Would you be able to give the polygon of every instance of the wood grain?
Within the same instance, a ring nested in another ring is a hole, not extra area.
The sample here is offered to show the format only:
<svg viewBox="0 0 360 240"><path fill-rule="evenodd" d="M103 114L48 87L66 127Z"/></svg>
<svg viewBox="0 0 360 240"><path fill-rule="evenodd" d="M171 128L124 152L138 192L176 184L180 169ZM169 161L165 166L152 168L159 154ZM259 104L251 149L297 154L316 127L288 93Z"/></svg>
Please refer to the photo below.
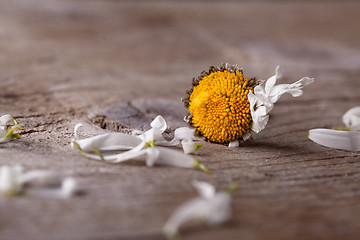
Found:
<svg viewBox="0 0 360 240"><path fill-rule="evenodd" d="M67 200L54 200L23 198L0 199L0 239L163 239L161 228L176 206L197 195L190 182L195 179L211 182L221 191L236 181L240 184L234 195L234 216L227 224L212 228L204 226L183 228L183 239L360 239L360 153L325 148L307 140L306 133L310 128L342 126L341 116L347 109L360 104L360 53L358 24L360 19L360 4L354 1L288 1L221 2L209 1L118 1L2 0L0 4L0 113L15 115L26 131L22 140L0 145L0 165L22 164L27 169L53 169L63 176L75 176L87 194ZM210 176L199 171L166 167L147 168L142 160L115 165L91 161L70 150L69 143L73 136L73 126L79 122L85 122L84 137L109 131L127 131L131 128L147 128L150 120L157 114L164 114L172 129L183 124L181 117L185 111L180 100L191 85L191 79L211 65L220 65L223 61L241 65L246 75L264 79L272 75L276 66L280 65L286 73L282 83L295 81L304 76L314 77L316 82L305 89L303 97L295 98L284 96L276 105L266 129L238 148L231 149L221 145L205 143L197 159L214 171Z"/></svg>

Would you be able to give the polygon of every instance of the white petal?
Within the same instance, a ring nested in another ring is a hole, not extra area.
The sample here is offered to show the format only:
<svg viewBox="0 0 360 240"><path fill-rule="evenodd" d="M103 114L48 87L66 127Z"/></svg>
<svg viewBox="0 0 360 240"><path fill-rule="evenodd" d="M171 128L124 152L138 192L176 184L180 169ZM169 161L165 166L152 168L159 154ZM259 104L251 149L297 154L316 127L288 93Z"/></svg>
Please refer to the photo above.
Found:
<svg viewBox="0 0 360 240"><path fill-rule="evenodd" d="M22 185L18 183L17 178L22 174L23 170L24 169L20 166L11 167L7 166L2 166L0 169L0 191L5 194L11 192L15 194L16 194L22 191Z"/></svg>
<svg viewBox="0 0 360 240"><path fill-rule="evenodd" d="M167 128L167 124L164 118L160 115L158 115L150 124L150 125L152 128L156 128L161 130L161 132L164 132Z"/></svg>
<svg viewBox="0 0 360 240"><path fill-rule="evenodd" d="M305 77L296 82L292 84L287 84L275 85L276 79L282 77L278 66L276 69L276 74L267 80L265 84L265 88L261 85L256 86L253 93L249 90L248 97L250 105L250 109L252 116L252 123L251 130L257 133L264 129L269 119L268 113L273 109L274 105L278 100L284 93L288 93L295 97L299 96L303 93L301 89L305 86L314 82L314 79Z"/></svg>
<svg viewBox="0 0 360 240"><path fill-rule="evenodd" d="M147 149L138 150L134 150L134 149L129 151L115 155L108 158L107 157L109 156L105 156L104 159L109 161L113 163L118 163L126 161L140 157L146 154L147 154ZM113 160L113 159L115 156L116 160Z"/></svg>
<svg viewBox="0 0 360 240"><path fill-rule="evenodd" d="M195 142L191 139L186 139L182 141L181 140L182 147L185 154L197 154L197 153L199 149L202 145L203 144Z"/></svg>
<svg viewBox="0 0 360 240"><path fill-rule="evenodd" d="M309 133L308 138L319 144L327 147L345 150L352 151L360 151L360 132L354 131L346 131L327 129L313 129L309 131Z"/></svg>
<svg viewBox="0 0 360 240"><path fill-rule="evenodd" d="M58 185L60 184L60 180L59 176L55 172L43 170L34 170L25 173L18 177L18 180L19 184L26 185L24 184L39 187L47 187L51 186Z"/></svg>
<svg viewBox="0 0 360 240"><path fill-rule="evenodd" d="M272 103L274 103L278 101L278 100L283 94L288 93L292 95L293 97L297 97L301 95L303 93L301 89L306 86L314 82L314 80L313 78L303 77L303 78L296 82L292 84L282 84L274 86L269 95L269 101Z"/></svg>
<svg viewBox="0 0 360 240"><path fill-rule="evenodd" d="M77 183L75 179L70 177L68 177L63 180L61 188L63 198L64 197L71 197L73 196L79 191Z"/></svg>
<svg viewBox="0 0 360 240"><path fill-rule="evenodd" d="M167 148L161 147L156 147L160 152L160 154L156 162L156 164L168 165L173 166L187 168L192 168L196 162L194 158L179 151Z"/></svg>
<svg viewBox="0 0 360 240"><path fill-rule="evenodd" d="M201 181L193 181L192 183L193 185L196 189L201 197L205 199L210 199L214 197L216 192L215 187L209 183Z"/></svg>
<svg viewBox="0 0 360 240"><path fill-rule="evenodd" d="M269 115L267 114L267 110L265 106L261 106L254 110L251 109L252 117L252 123L251 130L257 133L263 130L267 124L267 123L269 119Z"/></svg>
<svg viewBox="0 0 360 240"><path fill-rule="evenodd" d="M196 144L197 143L195 143L190 139L186 140L184 140L181 142L184 153L187 154L195 153L196 149L197 151Z"/></svg>
<svg viewBox="0 0 360 240"><path fill-rule="evenodd" d="M147 148L146 151L147 156L146 160L146 164L148 167L152 167L158 159L160 154L160 152L158 148L156 147L149 147L151 148Z"/></svg>
<svg viewBox="0 0 360 240"><path fill-rule="evenodd" d="M15 182L16 177L14 176L13 175L13 174L10 167L6 166L4 166L0 168L0 190L2 193L6 193L7 192L12 190L10 189L13 189Z"/></svg>
<svg viewBox="0 0 360 240"><path fill-rule="evenodd" d="M0 117L0 127L4 127L10 122L14 122L14 120L12 116L10 115L4 115Z"/></svg>
<svg viewBox="0 0 360 240"><path fill-rule="evenodd" d="M210 199L196 198L187 202L183 204L175 210L165 225L163 229L163 233L169 238L174 237L178 231L178 228L183 224L193 220L202 219L207 223L211 225L215 225L220 224L226 221L230 218L232 214L231 205L231 196L225 193L217 193L214 197Z"/></svg>
<svg viewBox="0 0 360 240"><path fill-rule="evenodd" d="M81 127L83 127L83 124L79 123L75 125L74 128L74 136L76 140L80 139L80 137L79 137L77 132L79 131L77 130Z"/></svg>
<svg viewBox="0 0 360 240"><path fill-rule="evenodd" d="M181 140L188 139L197 140L201 140L203 139L195 136L194 137L195 129L195 128L184 127L180 127L180 128L175 129L174 135L176 139Z"/></svg>
<svg viewBox="0 0 360 240"><path fill-rule="evenodd" d="M82 150L86 152L91 152L94 148L98 149L102 151L125 150L128 150L133 148L140 144L142 142L140 138L128 134L120 133L108 133L104 134L88 138L79 140L76 140L76 141ZM72 144L73 148L73 149L77 149L77 147Z"/></svg>
<svg viewBox="0 0 360 240"><path fill-rule="evenodd" d="M232 148L239 147L239 141L237 140L233 140L235 141L230 142L228 146L228 147Z"/></svg>
<svg viewBox="0 0 360 240"><path fill-rule="evenodd" d="M265 91L268 95L269 94L276 83L276 80L280 78L281 78L282 75L280 71L280 66L277 66L275 70L275 75L271 77L266 81L265 86Z"/></svg>
<svg viewBox="0 0 360 240"><path fill-rule="evenodd" d="M360 106L359 106L349 109L343 116L343 121L346 126L347 127L351 130L360 130Z"/></svg>
<svg viewBox="0 0 360 240"><path fill-rule="evenodd" d="M151 129L147 131L144 134L145 138L144 142L145 140L146 143L153 142L157 145L166 144L169 142L167 141L166 141L162 135L163 131L157 128L151 128Z"/></svg>

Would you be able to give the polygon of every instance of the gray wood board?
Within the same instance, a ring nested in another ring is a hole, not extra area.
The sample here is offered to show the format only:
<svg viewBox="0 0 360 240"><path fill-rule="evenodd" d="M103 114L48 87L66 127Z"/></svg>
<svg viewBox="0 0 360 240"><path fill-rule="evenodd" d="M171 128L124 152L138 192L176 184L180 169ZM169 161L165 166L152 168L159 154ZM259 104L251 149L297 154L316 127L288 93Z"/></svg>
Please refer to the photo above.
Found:
<svg viewBox="0 0 360 240"><path fill-rule="evenodd" d="M22 164L27 169L49 169L57 171L61 176L74 176L85 191L86 195L64 200L22 198L0 199L0 239L162 239L161 228L178 205L197 195L190 183L196 179L210 182L220 190L225 189L236 180L240 184L234 195L234 216L227 224L212 228L204 226L183 228L183 239L360 239L360 168L359 153L330 149L314 144L307 139L306 133L310 128L342 126L341 116L347 109L360 104L360 53L358 24L360 19L360 5L355 2L273 2L157 1L155 5L150 1L87 1L3 0L0 4L0 114L9 113L17 117L26 132L20 140L0 145L0 165ZM214 171L210 176L200 171L167 167L147 168L142 160L113 165L88 160L70 149L69 143L73 136L73 126L80 121L86 125L80 134L88 136L111 131L127 131L131 128L147 129L152 117L163 113L172 129L183 125L182 116L186 112L180 100L191 85L191 79L211 65L220 65L223 61L241 65L247 76L265 79L273 75L276 65L281 65L286 75L281 83L293 82L304 76L315 77L316 83L307 87L300 98L283 97L275 106L266 129L238 148L232 149L222 145L205 143L197 158Z"/></svg>

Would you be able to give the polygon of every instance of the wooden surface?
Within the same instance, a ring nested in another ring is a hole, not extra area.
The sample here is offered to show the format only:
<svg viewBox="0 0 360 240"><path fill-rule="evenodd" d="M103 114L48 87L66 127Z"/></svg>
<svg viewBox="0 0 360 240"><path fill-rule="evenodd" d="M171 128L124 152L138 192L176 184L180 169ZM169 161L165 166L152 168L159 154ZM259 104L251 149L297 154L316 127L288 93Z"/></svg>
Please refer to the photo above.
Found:
<svg viewBox="0 0 360 240"><path fill-rule="evenodd" d="M278 2L264 1L247 2L183 1L94 1L2 0L0 4L0 114L9 113L16 116L27 132L21 140L0 145L0 165L23 164L26 169L50 169L58 171L61 176L76 176L86 195L66 200L51 200L22 198L0 199L0 239L163 239L161 228L176 206L197 195L190 183L194 179L208 181L221 191L235 181L240 184L234 195L234 215L231 221L219 227L183 228L183 239L360 239L360 164L359 153L324 148L309 141L305 134L310 128L342 126L341 116L349 108L360 104L360 51L359 38L360 5L355 1ZM167 118L172 128L183 125L181 117L184 112L181 101L185 90L191 86L191 79L211 65L220 65L223 61L243 66L246 75L265 79L273 74L276 65L281 65L286 75L282 82L292 82L303 76L315 77L316 82L305 89L304 95L299 98L283 97L272 112L267 128L239 148L231 149L221 145L205 143L198 158L214 171L209 176L199 171L167 167L147 168L142 160L116 165L111 165L88 160L69 148L73 126L79 122L87 123L83 135L87 136L112 130L127 131L129 127L146 128L150 119L160 113Z"/></svg>

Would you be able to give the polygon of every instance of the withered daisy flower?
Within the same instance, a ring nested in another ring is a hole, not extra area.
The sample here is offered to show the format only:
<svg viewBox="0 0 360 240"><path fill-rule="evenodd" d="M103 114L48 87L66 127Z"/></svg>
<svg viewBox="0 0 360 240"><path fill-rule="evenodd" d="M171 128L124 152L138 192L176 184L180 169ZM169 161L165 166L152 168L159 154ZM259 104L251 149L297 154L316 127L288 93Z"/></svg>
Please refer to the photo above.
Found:
<svg viewBox="0 0 360 240"><path fill-rule="evenodd" d="M279 67L276 68L276 74L265 81L258 81L254 78L250 78L244 77L243 70L236 65L222 64L222 67L210 67L209 72L203 71L199 77L193 79L192 88L187 92L187 96L183 101L189 112L185 119L191 127L195 128L195 135L205 137L209 142L228 144L232 147L238 146L240 140L246 140L250 135L252 131L257 133L264 129L269 117L268 114L273 108L275 102L285 93L289 93L295 97L299 96L303 93L300 89L314 81L312 78L305 77L292 84L285 84L275 85L277 79L281 77Z"/></svg>

